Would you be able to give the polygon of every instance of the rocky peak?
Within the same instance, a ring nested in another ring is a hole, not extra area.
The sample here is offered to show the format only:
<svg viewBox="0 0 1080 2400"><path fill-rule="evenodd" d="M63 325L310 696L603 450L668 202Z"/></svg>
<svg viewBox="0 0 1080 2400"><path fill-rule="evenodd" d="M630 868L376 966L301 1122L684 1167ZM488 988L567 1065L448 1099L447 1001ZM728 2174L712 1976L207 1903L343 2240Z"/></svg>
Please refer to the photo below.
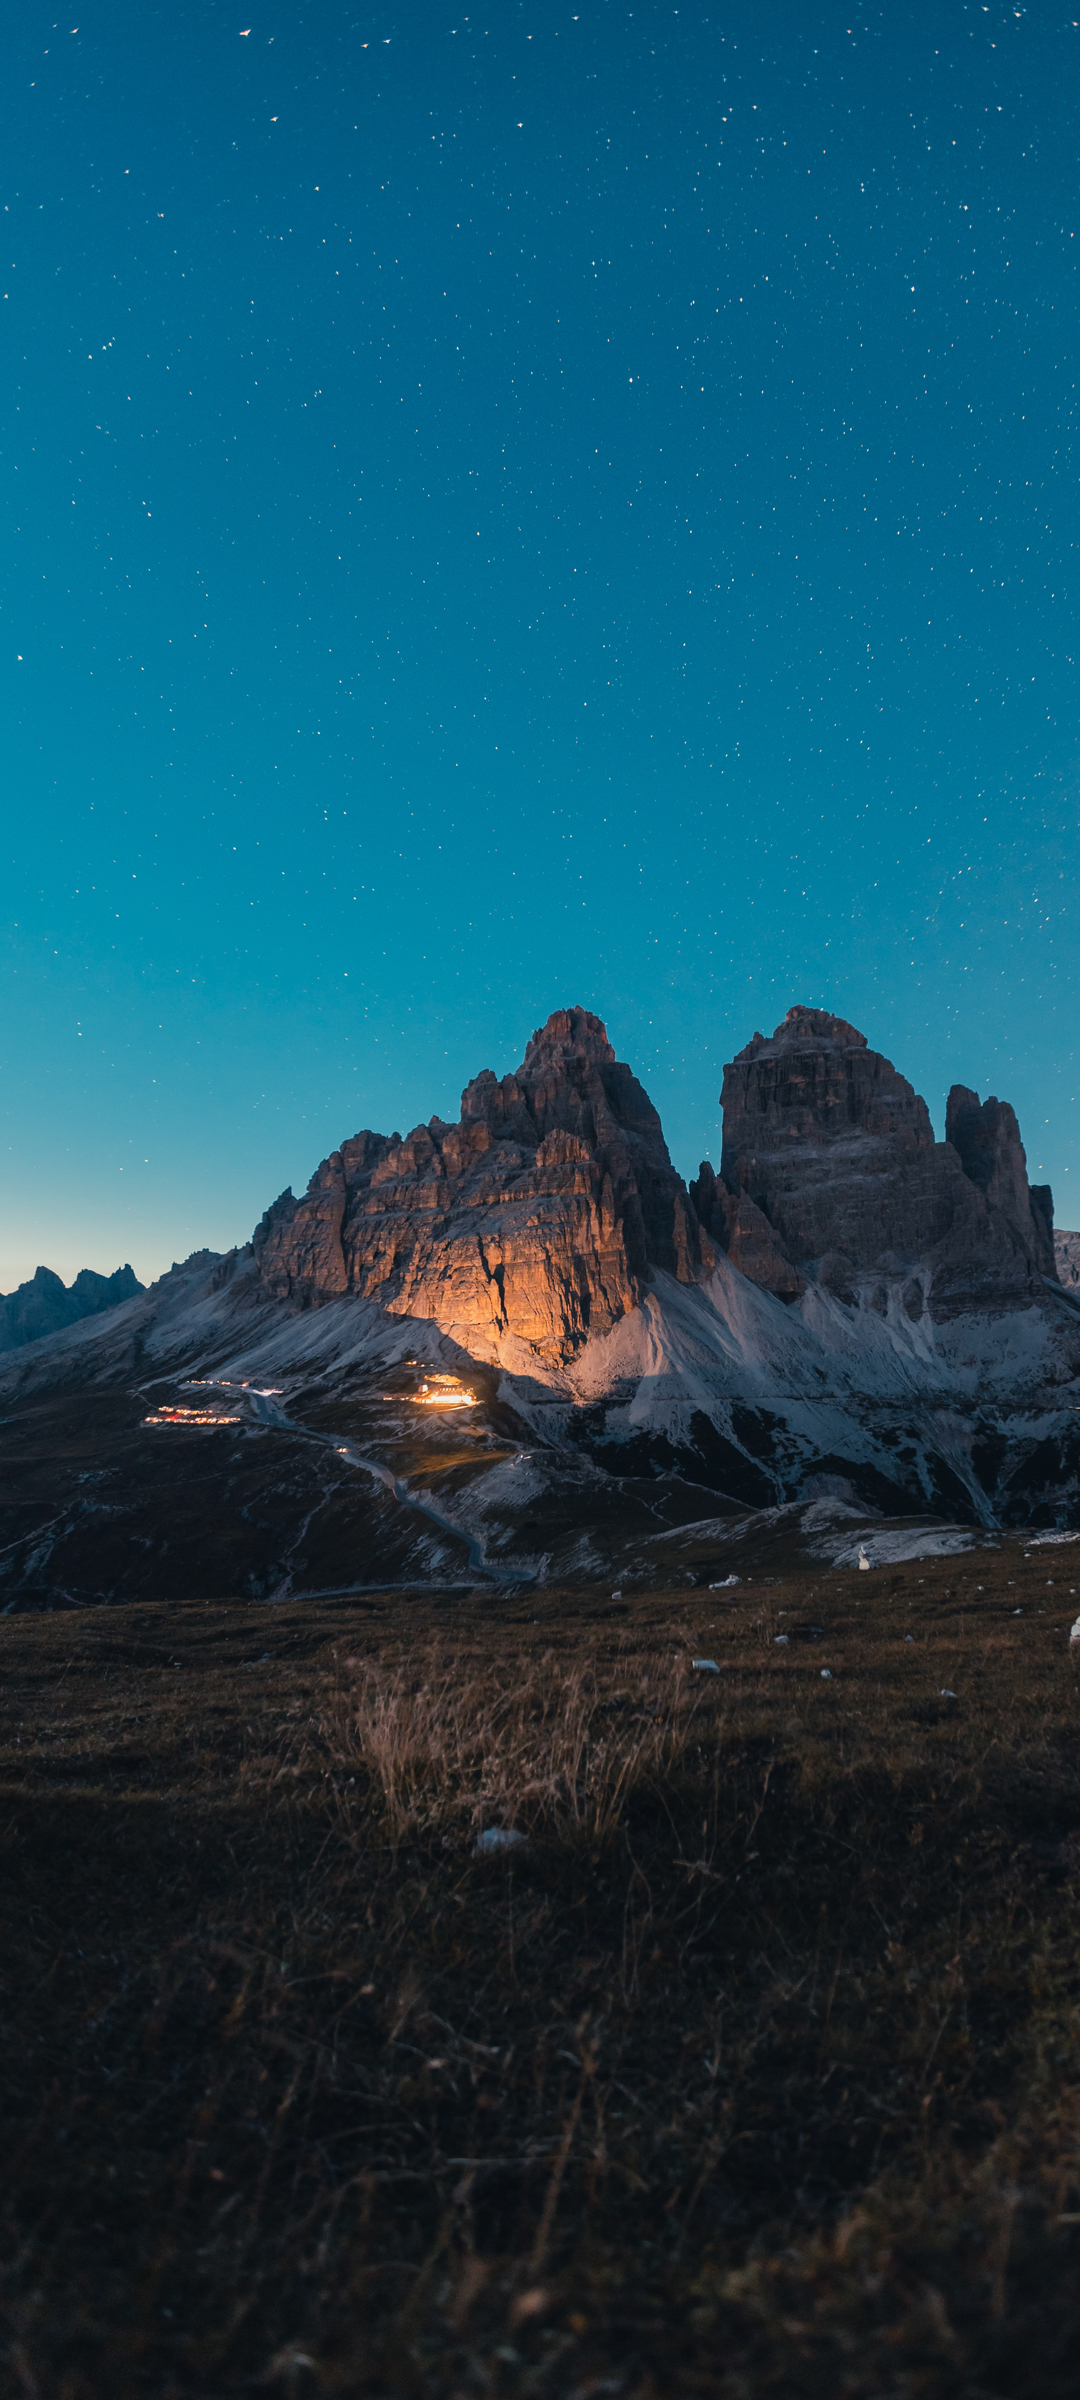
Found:
<svg viewBox="0 0 1080 2400"><path fill-rule="evenodd" d="M950 1097L947 1141L935 1143L926 1103L886 1057L873 1051L856 1028L827 1012L798 1005L769 1038L758 1034L725 1070L722 1100L724 1123L721 1181L710 1193L700 1177L691 1190L704 1221L742 1271L785 1297L795 1297L808 1277L846 1294L858 1273L874 1268L893 1275L921 1261L932 1265L934 1304L941 1313L965 1306L1015 1303L1037 1295L1043 1274L1054 1274L1050 1194L1031 1196L1015 1113L958 1086Z"/></svg>
<svg viewBox="0 0 1080 2400"><path fill-rule="evenodd" d="M472 1080L462 1095L462 1122L485 1121L494 1137L538 1141L555 1128L575 1132L589 1142L603 1141L628 1113L659 1142L665 1163L667 1159L659 1117L628 1067L619 1064L602 1022L583 1008L557 1010L530 1039L521 1068L500 1080L488 1069Z"/></svg>
<svg viewBox="0 0 1080 2400"><path fill-rule="evenodd" d="M632 1309L657 1269L691 1283L722 1248L746 1277L790 1301L815 1283L848 1298L869 1270L890 1283L900 1276L912 1314L922 1314L927 1288L935 1314L1029 1302L1055 1270L1050 1191L1030 1192L1017 1122L1008 1105L957 1087L949 1101L949 1139L936 1144L925 1101L858 1029L829 1011L796 1005L770 1037L758 1033L724 1071L721 1175L705 1163L689 1194L672 1167L656 1110L630 1068L618 1060L601 1020L582 1008L558 1009L531 1038L520 1066L502 1077L486 1068L466 1086L456 1124L433 1117L404 1136L359 1132L320 1164L302 1200L283 1193L254 1235L254 1256L264 1289L301 1307L348 1294L374 1299L393 1313L433 1318L473 1353L526 1363L526 1349L555 1364Z"/></svg>
<svg viewBox="0 0 1080 2400"><path fill-rule="evenodd" d="M615 1066L616 1057L603 1022L590 1012L580 1007L554 1011L543 1026L535 1031L527 1046L521 1072L522 1078L528 1080L556 1066L571 1073L579 1062Z"/></svg>
<svg viewBox="0 0 1080 2400"><path fill-rule="evenodd" d="M835 1048L867 1049L867 1037L843 1019L828 1012L802 1004L795 1004L787 1012L783 1021L771 1037L755 1032L750 1044L738 1055L737 1063L768 1053L795 1048L805 1049L819 1043Z"/></svg>
<svg viewBox="0 0 1080 2400"><path fill-rule="evenodd" d="M322 1163L301 1202L286 1192L266 1215L253 1240L264 1287L303 1305L349 1292L375 1299L395 1313L434 1317L478 1354L499 1353L508 1342L531 1345L544 1359L565 1360L590 1333L607 1329L633 1305L656 1267L689 1281L702 1269L702 1231L667 1153L658 1114L629 1068L617 1060L602 1022L582 1008L558 1010L532 1038L520 1068L500 1079L488 1068L467 1084L457 1125L435 1117L403 1138L362 1132Z"/></svg>
<svg viewBox="0 0 1080 2400"><path fill-rule="evenodd" d="M794 1006L769 1040L759 1035L725 1070L722 1100L724 1119L722 1174L732 1189L753 1190L758 1158L790 1149L794 1142L842 1143L857 1135L898 1137L908 1148L933 1147L933 1133L926 1105L885 1057L869 1049L865 1037L844 1020L820 1010Z"/></svg>
<svg viewBox="0 0 1080 2400"><path fill-rule="evenodd" d="M969 1179L983 1193L991 1212L999 1212L1012 1228L1021 1247L1033 1242L1041 1274L1056 1278L1051 1187L1030 1187L1019 1126L1013 1107L992 1096L981 1104L977 1092L956 1084L949 1093L946 1118L946 1140L952 1144Z"/></svg>
<svg viewBox="0 0 1080 2400"><path fill-rule="evenodd" d="M42 1265L9 1296L0 1295L0 1351L18 1348L76 1323L88 1316L99 1314L141 1294L144 1289L127 1263L108 1277L87 1268L80 1271L69 1288L64 1285L61 1277Z"/></svg>

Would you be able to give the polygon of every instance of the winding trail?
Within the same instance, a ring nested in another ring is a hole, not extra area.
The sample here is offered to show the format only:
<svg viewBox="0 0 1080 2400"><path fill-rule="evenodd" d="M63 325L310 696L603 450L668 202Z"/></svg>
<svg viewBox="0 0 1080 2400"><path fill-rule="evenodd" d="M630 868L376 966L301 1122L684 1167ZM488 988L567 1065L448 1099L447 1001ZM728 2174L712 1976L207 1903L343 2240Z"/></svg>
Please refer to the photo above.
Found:
<svg viewBox="0 0 1080 2400"><path fill-rule="evenodd" d="M380 1463L363 1455L349 1441L311 1434L308 1428L299 1425L273 1403L272 1396L248 1389L246 1396L256 1417L261 1421L324 1443L335 1455L370 1475L384 1487L401 1506L419 1513L442 1533L466 1545L470 1571L503 1582L530 1584L536 1580L533 1572L507 1566L495 1566L487 1560L481 1544L428 1501L413 1494L405 1480Z"/></svg>

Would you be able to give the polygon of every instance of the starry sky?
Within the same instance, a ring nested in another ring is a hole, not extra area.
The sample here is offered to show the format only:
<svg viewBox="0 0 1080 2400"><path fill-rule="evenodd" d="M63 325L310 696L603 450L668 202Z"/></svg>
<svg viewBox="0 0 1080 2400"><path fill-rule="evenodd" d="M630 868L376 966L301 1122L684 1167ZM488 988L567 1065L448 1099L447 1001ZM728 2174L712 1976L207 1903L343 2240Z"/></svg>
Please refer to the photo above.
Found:
<svg viewBox="0 0 1080 2400"><path fill-rule="evenodd" d="M0 35L5 553L0 641L5 803L0 839L0 1289L45 1264L154 1274L195 1247L244 1241L266 1204L348 1134L457 1114L461 1085L484 1065L505 1073L554 1006L594 1007L658 1104L678 1168L718 1155L723 1062L799 999L848 1016L926 1093L939 1136L952 1080L1015 1103L1034 1179L1053 1182L1059 1223L1080 1224L1077 1059L1077 287L1080 246L1080 26L1067 7L615 4L363 5L108 1L59 20L27 0Z"/></svg>

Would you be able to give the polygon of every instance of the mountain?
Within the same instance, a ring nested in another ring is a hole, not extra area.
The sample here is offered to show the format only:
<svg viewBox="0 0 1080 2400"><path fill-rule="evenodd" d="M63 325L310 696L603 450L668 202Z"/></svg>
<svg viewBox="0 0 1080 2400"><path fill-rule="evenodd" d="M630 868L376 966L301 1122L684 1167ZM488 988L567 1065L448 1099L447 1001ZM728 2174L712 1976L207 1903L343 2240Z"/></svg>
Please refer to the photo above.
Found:
<svg viewBox="0 0 1080 2400"><path fill-rule="evenodd" d="M1009 1525L1058 1535L1080 1524L1080 1296L1059 1280L1050 1191L1029 1188L1017 1119L1007 1103L953 1087L944 1142L936 1143L924 1101L844 1019L799 1006L724 1069L721 1171L705 1163L689 1190L672 1167L655 1107L591 1013L557 1010L511 1074L480 1073L466 1088L456 1125L434 1118L405 1136L361 1131L320 1164L304 1196L280 1195L245 1246L219 1258L201 1252L122 1306L28 1345L0 1367L0 1477L10 1460L10 1496L0 1509L0 1606L154 1594L352 1590L414 1580L710 1581L773 1559L906 1555L996 1538Z"/></svg>
<svg viewBox="0 0 1080 2400"><path fill-rule="evenodd" d="M81 1270L70 1287L65 1287L59 1275L39 1265L33 1278L21 1284L11 1295L0 1295L0 1352L18 1348L115 1307L145 1290L128 1264L106 1277L88 1269Z"/></svg>
<svg viewBox="0 0 1080 2400"><path fill-rule="evenodd" d="M499 1081L488 1069L466 1088L457 1125L434 1118L405 1137L362 1132L322 1163L302 1200L285 1191L256 1230L253 1248L266 1292L305 1306L347 1293L375 1300L394 1313L434 1318L470 1350L523 1364L561 1364L636 1307L656 1270L691 1286L714 1266L718 1249L751 1281L791 1302L813 1281L849 1300L866 1271L905 1281L908 1312L941 1320L978 1306L1025 1306L1056 1276L1050 1187L1029 1188L1018 1124L1011 1106L955 1085L948 1100L946 1141L936 1144L925 1100L843 1019L799 1005L768 1038L758 1033L723 1073L724 1142L720 1178L705 1161L689 1191L672 1167L657 1113L628 1066L618 1063L602 1022L581 1008L556 1012L532 1038L520 1069Z"/></svg>
<svg viewBox="0 0 1080 2400"><path fill-rule="evenodd" d="M1011 1106L954 1085L948 1100L945 1142L935 1143L926 1102L855 1027L824 1011L796 1006L769 1038L759 1033L725 1070L721 1100L724 1128L720 1184L706 1162L692 1191L698 1211L744 1274L787 1299L796 1299L809 1279L851 1299L860 1275L870 1271L906 1280L905 1306L920 1316L925 1298L935 1321L981 1306L1021 1305L1041 1298L1044 1279L1056 1277L1050 1187L1029 1189L1017 1120Z"/></svg>
<svg viewBox="0 0 1080 2400"><path fill-rule="evenodd" d="M582 1008L557 1011L531 1038L521 1068L499 1080L486 1069L464 1091L457 1125L434 1118L405 1137L362 1132L323 1162L300 1202L288 1190L273 1204L253 1237L262 1288L273 1297L308 1305L347 1293L375 1301L394 1314L433 1319L476 1355L513 1358L524 1367L565 1364L591 1337L607 1331L636 1306L656 1269L691 1284L714 1257L668 1154L657 1112L628 1066L619 1063L601 1021Z"/></svg>

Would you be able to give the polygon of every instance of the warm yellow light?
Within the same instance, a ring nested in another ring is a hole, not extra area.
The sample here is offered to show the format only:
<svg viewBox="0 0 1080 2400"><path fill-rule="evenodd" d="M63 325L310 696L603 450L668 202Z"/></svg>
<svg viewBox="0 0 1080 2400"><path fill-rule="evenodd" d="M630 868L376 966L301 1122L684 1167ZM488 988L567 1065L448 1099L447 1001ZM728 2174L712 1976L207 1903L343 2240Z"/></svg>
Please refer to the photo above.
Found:
<svg viewBox="0 0 1080 2400"><path fill-rule="evenodd" d="M143 1421L144 1425L152 1426L173 1425L207 1425L211 1426L237 1424L243 1420L238 1416L232 1415L226 1416L209 1411L175 1408L149 1415Z"/></svg>
<svg viewBox="0 0 1080 2400"><path fill-rule="evenodd" d="M472 1392L459 1388L430 1390L422 1386L420 1397L420 1404L433 1407L475 1406L475 1396Z"/></svg>

